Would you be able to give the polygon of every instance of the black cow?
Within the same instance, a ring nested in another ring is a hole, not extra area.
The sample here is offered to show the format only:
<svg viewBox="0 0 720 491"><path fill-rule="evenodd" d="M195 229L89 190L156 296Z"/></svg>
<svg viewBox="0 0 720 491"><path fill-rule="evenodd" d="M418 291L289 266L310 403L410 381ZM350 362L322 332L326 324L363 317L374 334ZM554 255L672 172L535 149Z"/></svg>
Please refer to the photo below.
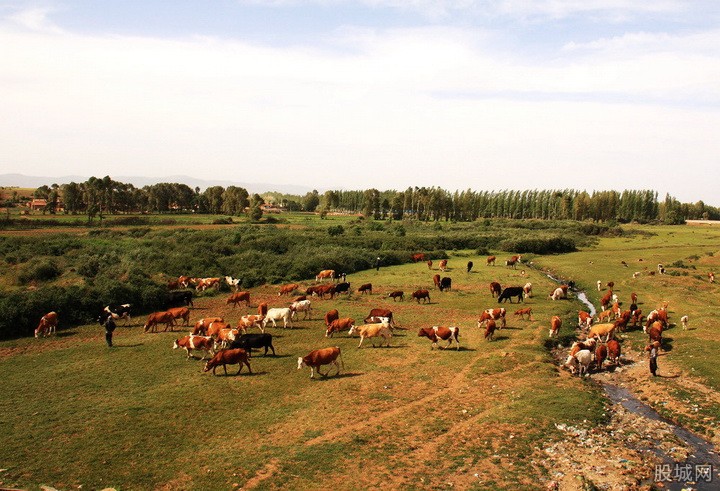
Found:
<svg viewBox="0 0 720 491"><path fill-rule="evenodd" d="M506 287L502 292L498 298L498 303L502 302L509 299L512 304L512 297L518 296L518 303L523 301L523 296L524 292L523 287L517 286L519 287Z"/></svg>
<svg viewBox="0 0 720 491"><path fill-rule="evenodd" d="M264 347L265 351L264 355L266 356L269 348L273 351L272 352L275 357L275 351L272 342L272 334L268 333L251 333L242 335L234 340L230 345L229 348L233 349L240 348L245 349L250 357L252 348L260 349Z"/></svg>
<svg viewBox="0 0 720 491"><path fill-rule="evenodd" d="M343 293L349 293L350 289L350 283L346 282L341 282L343 283L338 283L335 287L335 292L336 294Z"/></svg>
<svg viewBox="0 0 720 491"><path fill-rule="evenodd" d="M98 322L103 323L108 316L112 316L113 320L125 319L125 326L131 318L130 315L130 304L123 304L117 306L109 305L105 307L101 313L98 318Z"/></svg>
<svg viewBox="0 0 720 491"><path fill-rule="evenodd" d="M336 275L334 279L336 281L346 282L346 279L347 273L343 272L339 272L341 273L336 273Z"/></svg>
<svg viewBox="0 0 720 491"><path fill-rule="evenodd" d="M467 270L468 274L472 269L473 267L473 263L472 261L468 261L467 266Z"/></svg>
<svg viewBox="0 0 720 491"><path fill-rule="evenodd" d="M440 287L440 291L449 290L451 289L451 278L449 277L443 277L440 282L439 289Z"/></svg>
<svg viewBox="0 0 720 491"><path fill-rule="evenodd" d="M166 307L168 308L172 307L187 306L193 306L193 302L192 299L193 295L192 291L186 290L182 291L169 291L166 301Z"/></svg>

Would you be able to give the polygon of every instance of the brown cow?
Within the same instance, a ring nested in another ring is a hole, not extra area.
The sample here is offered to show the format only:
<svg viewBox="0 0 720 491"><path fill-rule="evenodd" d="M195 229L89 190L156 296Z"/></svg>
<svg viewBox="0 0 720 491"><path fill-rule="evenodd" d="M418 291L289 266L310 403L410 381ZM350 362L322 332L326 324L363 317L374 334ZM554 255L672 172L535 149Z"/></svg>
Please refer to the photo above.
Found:
<svg viewBox="0 0 720 491"><path fill-rule="evenodd" d="M214 355L206 364L203 371L206 372L212 369L214 375L216 375L215 371L218 366L222 365L226 376L227 374L227 370L226 365L239 364L239 369L236 375L240 373L244 363L248 368L249 372L252 373L251 367L250 367L246 350L239 348L235 349L231 349L221 350Z"/></svg>
<svg viewBox="0 0 720 491"><path fill-rule="evenodd" d="M525 320L524 315L528 315L528 320L532 321L533 320L532 315L532 309L533 308L529 307L528 308L520 309L516 311L515 311L514 315L519 317L523 320Z"/></svg>
<svg viewBox="0 0 720 491"><path fill-rule="evenodd" d="M267 314L268 308L268 304L265 302L263 302L258 305L258 315L264 316Z"/></svg>
<svg viewBox="0 0 720 491"><path fill-rule="evenodd" d="M428 260L426 264L427 264L428 269L431 270L432 268L433 262L432 260Z"/></svg>
<svg viewBox="0 0 720 491"><path fill-rule="evenodd" d="M489 256L488 258L487 256L486 265L488 266L493 265L491 266L495 266L496 258L496 256Z"/></svg>
<svg viewBox="0 0 720 491"><path fill-rule="evenodd" d="M58 323L58 316L56 312L52 311L42 316L38 325L34 332L35 338L37 338L41 335L44 337L56 332L56 328Z"/></svg>
<svg viewBox="0 0 720 491"><path fill-rule="evenodd" d="M611 289L602 297L601 302L601 307L604 312L609 306L611 301L612 301L612 297L613 293Z"/></svg>
<svg viewBox="0 0 720 491"><path fill-rule="evenodd" d="M202 318L197 321L192 332L193 335L207 335L207 331L211 324L215 322L222 322L225 320L221 317L205 317L207 318Z"/></svg>
<svg viewBox="0 0 720 491"><path fill-rule="evenodd" d="M425 304L426 303L430 303L430 298L429 291L424 289L421 289L416 291L412 293L412 298L416 299L418 304L419 304L421 299L423 299Z"/></svg>
<svg viewBox="0 0 720 491"><path fill-rule="evenodd" d="M364 284L359 287L358 290L359 293L363 294L365 293L372 294L372 284L370 283L366 284Z"/></svg>
<svg viewBox="0 0 720 491"><path fill-rule="evenodd" d="M436 348L439 338L448 342L445 348L449 348L454 341L458 351L460 347L458 338L459 336L459 327L454 327L434 326L431 328L421 328L418 333L418 337L426 337L432 341L431 348L432 349Z"/></svg>
<svg viewBox="0 0 720 491"><path fill-rule="evenodd" d="M593 317L587 312L583 311L578 311L578 326L584 328L590 328L591 325L593 321Z"/></svg>
<svg viewBox="0 0 720 491"><path fill-rule="evenodd" d="M440 286L441 278L440 274L435 274L433 277L433 282L436 288L440 290Z"/></svg>
<svg viewBox="0 0 720 491"><path fill-rule="evenodd" d="M611 363L618 364L621 351L620 345L618 341L614 339L612 339L607 342L607 358Z"/></svg>
<svg viewBox="0 0 720 491"><path fill-rule="evenodd" d="M333 280L335 276L335 271L333 270L322 270L316 275L315 280L318 281L322 280L327 279Z"/></svg>
<svg viewBox="0 0 720 491"><path fill-rule="evenodd" d="M444 259L440 261L439 265L439 269L443 272L445 272L447 268L447 259Z"/></svg>
<svg viewBox="0 0 720 491"><path fill-rule="evenodd" d="M604 344L599 344L595 350L595 365L598 370L602 370L603 363L608 356L608 347Z"/></svg>
<svg viewBox="0 0 720 491"><path fill-rule="evenodd" d="M240 302L246 302L246 304L249 308L250 300L250 291L240 291L242 292L237 292L230 295L226 300L226 304L232 304L234 309Z"/></svg>
<svg viewBox="0 0 720 491"><path fill-rule="evenodd" d="M662 341L663 324L659 321L655 321L647 330L646 332L651 343L656 341L661 343Z"/></svg>
<svg viewBox="0 0 720 491"><path fill-rule="evenodd" d="M423 253L416 253L411 256L412 261L414 262L418 262L425 261L426 259L426 255Z"/></svg>
<svg viewBox="0 0 720 491"><path fill-rule="evenodd" d="M487 340L493 341L494 333L496 329L496 324L494 320L490 319L488 319L486 324L484 337Z"/></svg>
<svg viewBox="0 0 720 491"><path fill-rule="evenodd" d="M370 311L369 315L364 319L364 323L373 322L379 322L378 319L381 318L387 318L390 324L391 328L395 326L393 315L393 313L391 310L380 308L375 308Z"/></svg>
<svg viewBox="0 0 720 491"><path fill-rule="evenodd" d="M324 285L318 285L313 293L323 299L325 295L330 295L331 300L334 296L336 291L336 286L333 284L328 284Z"/></svg>
<svg viewBox="0 0 720 491"><path fill-rule="evenodd" d="M329 326L332 321L335 320L339 318L339 314L338 310L334 309L332 309L326 313L324 317L326 326Z"/></svg>
<svg viewBox="0 0 720 491"><path fill-rule="evenodd" d="M396 299L396 298L400 298L401 301L404 301L404 292L402 291L392 291L388 296L388 298L392 298L395 303Z"/></svg>
<svg viewBox="0 0 720 491"><path fill-rule="evenodd" d="M490 285L490 290L491 294L494 298L499 296L501 294L502 288L500 283L496 282L491 282Z"/></svg>
<svg viewBox="0 0 720 491"><path fill-rule="evenodd" d="M152 328L152 332L156 332L156 326L159 324L165 324L164 332L166 332L169 326L172 332L175 325L175 318L171 312L165 311L163 312L155 312L149 315L146 322L144 326L144 332L148 332Z"/></svg>
<svg viewBox="0 0 720 491"><path fill-rule="evenodd" d="M201 350L205 352L201 360L205 359L206 354L213 355L214 345L214 341L211 337L188 335L174 341L173 348L174 349L182 348L186 350L187 354L187 359L194 358L191 354L191 350Z"/></svg>
<svg viewBox="0 0 720 491"><path fill-rule="evenodd" d="M506 327L506 308L497 308L495 309L487 309L483 311L478 321L478 327L482 327L480 325L490 320L494 321L499 320L501 321L501 328Z"/></svg>
<svg viewBox="0 0 720 491"><path fill-rule="evenodd" d="M559 332L559 330L562 324L562 319L558 316L553 316L551 319L551 326L549 332L549 337L557 336Z"/></svg>
<svg viewBox="0 0 720 491"><path fill-rule="evenodd" d="M293 291L299 288L298 284L292 283L294 284L289 284L283 285L281 286L279 291L278 296L291 294Z"/></svg>
<svg viewBox="0 0 720 491"><path fill-rule="evenodd" d="M186 307L178 307L176 308L171 308L166 311L171 313L175 319L183 319L183 324L181 325L189 326L190 310Z"/></svg>
<svg viewBox="0 0 720 491"><path fill-rule="evenodd" d="M320 367L331 363L335 365L337 369L337 373L336 375L340 373L340 366L337 362L337 358L339 357L344 369L344 364L342 361L341 351L339 347L331 347L314 350L304 357L298 357L298 370L302 369L305 365L311 368L311 374L310 378L314 378L314 371L316 370L321 376L326 377L329 375L329 371L325 374L321 374Z"/></svg>
<svg viewBox="0 0 720 491"><path fill-rule="evenodd" d="M326 337L333 337L334 332L338 332L351 329L354 324L355 324L355 320L351 318L344 318L342 319L336 319L330 322L326 330Z"/></svg>

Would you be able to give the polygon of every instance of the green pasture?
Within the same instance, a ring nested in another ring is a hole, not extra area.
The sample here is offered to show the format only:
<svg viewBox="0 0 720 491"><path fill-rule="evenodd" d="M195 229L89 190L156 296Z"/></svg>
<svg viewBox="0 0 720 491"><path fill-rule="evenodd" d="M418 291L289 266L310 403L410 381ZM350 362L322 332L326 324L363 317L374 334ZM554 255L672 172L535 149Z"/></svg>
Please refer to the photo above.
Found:
<svg viewBox="0 0 720 491"><path fill-rule="evenodd" d="M596 425L607 419L603 393L594 383L560 375L547 348L574 340L577 311L584 307L574 299L553 301L547 297L554 285L544 271L576 281L598 305L597 280L611 281L625 306L634 290L645 313L668 300L672 326L667 335L671 358L714 390L720 380L714 359L718 347L713 338L712 311L717 302L717 284L709 285L705 273L717 269L720 227L626 227L630 233L563 255L527 255L516 271L501 264L513 251L490 251L498 256L497 267L485 266L485 256L470 250L450 251L447 275L453 279L453 290L441 293L432 287L432 274L423 262L357 272L348 277L354 293L334 299L315 300L312 320L296 320L294 329L270 328L278 356L252 355L252 375L229 366L229 376L201 372L203 364L170 347L180 333L143 334L141 316L115 331L115 348L107 348L99 325L65 326L56 337L41 339L25 338L0 342L0 370L4 375L0 430L5 437L0 453L0 487L38 488L45 484L61 489L238 489L245 486L261 489L356 489L385 488L434 489L452 486L461 489L538 489L555 471L545 462L542 448L563 437L553 424ZM388 348L375 348L343 333L325 339L322 315L333 307L360 322L374 306L392 309L400 327ZM520 306L507 304L509 328L495 332L495 341L486 341L475 323L481 310L497 306L487 287L491 280L507 286L533 282L534 296ZM191 323L204 316L223 315L231 324L262 301L284 307L289 299L277 297L277 284L251 288L251 308L228 309L224 293L200 297L193 308ZM336 345L342 348L344 367L339 376L310 380L308 370L297 371L297 359L312 349ZM417 328L437 325L460 326L461 350L431 350L429 340L417 337ZM555 314L564 319L559 340L548 341L549 320ZM417 288L429 288L432 302L427 305L411 302L408 295ZM534 321L522 321L512 316L516 308L532 306ZM641 330L628 332L626 342L639 347L645 340ZM399 288L407 293L405 302L393 302L386 294ZM372 282L374 295L358 295L357 286ZM662 262L669 273L662 276L647 274ZM681 331L679 317L690 316L690 331ZM465 269L468 259L476 265L470 274ZM717 418L715 413L700 412L704 417ZM672 387L673 379L657 381Z"/></svg>

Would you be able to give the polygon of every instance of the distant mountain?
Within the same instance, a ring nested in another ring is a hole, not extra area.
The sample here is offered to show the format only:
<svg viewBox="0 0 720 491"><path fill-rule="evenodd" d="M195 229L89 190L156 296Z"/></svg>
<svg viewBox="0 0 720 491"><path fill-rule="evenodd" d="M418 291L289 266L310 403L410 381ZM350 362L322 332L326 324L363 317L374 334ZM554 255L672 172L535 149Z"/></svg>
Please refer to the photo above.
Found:
<svg viewBox="0 0 720 491"><path fill-rule="evenodd" d="M246 188L248 192L261 194L266 192L273 191L286 194L303 195L315 188L298 185L282 185L262 183L249 183L224 180L206 180L180 175L163 177L121 176L110 176L113 180L125 183L130 183L139 188L146 186L163 182L184 184L194 189L198 187L202 190L212 186L236 186ZM50 185L55 183L60 185L72 182L86 182L90 176L82 176L72 175L55 177L28 176L21 174L0 174L0 186L14 186L24 188L35 188L45 185ZM94 176L101 178L106 174Z"/></svg>

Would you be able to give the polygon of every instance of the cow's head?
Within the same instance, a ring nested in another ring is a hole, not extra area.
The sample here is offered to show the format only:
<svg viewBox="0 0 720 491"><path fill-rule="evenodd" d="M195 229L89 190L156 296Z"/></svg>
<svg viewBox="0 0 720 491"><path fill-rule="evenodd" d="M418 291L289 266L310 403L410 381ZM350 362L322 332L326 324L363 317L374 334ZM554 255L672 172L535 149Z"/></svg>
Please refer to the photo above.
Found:
<svg viewBox="0 0 720 491"><path fill-rule="evenodd" d="M354 325L352 325L349 329L348 335L352 336L353 335L358 331L358 328Z"/></svg>
<svg viewBox="0 0 720 491"><path fill-rule="evenodd" d="M304 361L303 357L298 357L298 365L297 369L299 370L306 366L307 366Z"/></svg>
<svg viewBox="0 0 720 491"><path fill-rule="evenodd" d="M178 341L180 341L176 339L173 344L173 349L178 349L179 347Z"/></svg>

